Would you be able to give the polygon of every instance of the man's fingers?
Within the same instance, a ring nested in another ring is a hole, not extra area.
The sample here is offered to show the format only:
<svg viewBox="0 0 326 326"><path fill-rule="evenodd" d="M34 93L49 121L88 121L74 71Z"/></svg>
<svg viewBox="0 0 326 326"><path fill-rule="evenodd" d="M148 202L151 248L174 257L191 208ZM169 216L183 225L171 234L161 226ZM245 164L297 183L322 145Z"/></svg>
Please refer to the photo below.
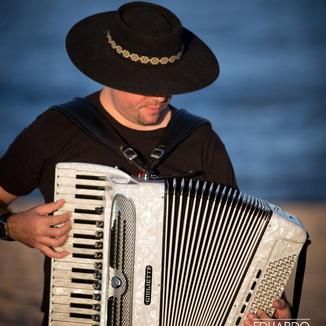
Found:
<svg viewBox="0 0 326 326"><path fill-rule="evenodd" d="M57 227L48 227L45 236L51 237L52 238L56 238L60 237L64 235L68 235L68 234L71 229L71 224L70 220L68 220L63 223L59 224L61 225Z"/></svg>
<svg viewBox="0 0 326 326"><path fill-rule="evenodd" d="M70 212L66 212L61 214L50 216L47 217L47 222L48 226L52 226L59 225L65 223L70 219L71 215L71 213Z"/></svg>
<svg viewBox="0 0 326 326"><path fill-rule="evenodd" d="M58 200L58 201L45 204L41 205L36 208L37 212L41 215L47 215L52 213L56 211L61 208L64 204L64 200L62 199Z"/></svg>
<svg viewBox="0 0 326 326"><path fill-rule="evenodd" d="M277 299L273 301L273 304L276 309L285 309L287 304L286 304L285 300L284 300L280 298L281 299Z"/></svg>
<svg viewBox="0 0 326 326"><path fill-rule="evenodd" d="M68 234L66 234L60 237L55 238L45 237L40 238L39 243L48 247L54 248L59 247L63 245L64 245L68 238Z"/></svg>
<svg viewBox="0 0 326 326"><path fill-rule="evenodd" d="M255 314L253 313L249 313L246 318L244 322L244 326L252 326L255 324L253 323L259 321L259 320Z"/></svg>
<svg viewBox="0 0 326 326"><path fill-rule="evenodd" d="M291 310L289 305L285 300L281 299L278 299L273 301L273 304L276 309L275 316L276 317L279 319L290 319L291 317Z"/></svg>
<svg viewBox="0 0 326 326"><path fill-rule="evenodd" d="M270 316L266 314L266 312L260 309L258 310L257 310L256 314L258 318L263 320L264 319L268 319L272 318Z"/></svg>
<svg viewBox="0 0 326 326"><path fill-rule="evenodd" d="M38 246L38 248L42 253L51 258L55 258L58 259L63 258L69 254L68 252L64 251L60 252L53 249L45 245L42 245Z"/></svg>

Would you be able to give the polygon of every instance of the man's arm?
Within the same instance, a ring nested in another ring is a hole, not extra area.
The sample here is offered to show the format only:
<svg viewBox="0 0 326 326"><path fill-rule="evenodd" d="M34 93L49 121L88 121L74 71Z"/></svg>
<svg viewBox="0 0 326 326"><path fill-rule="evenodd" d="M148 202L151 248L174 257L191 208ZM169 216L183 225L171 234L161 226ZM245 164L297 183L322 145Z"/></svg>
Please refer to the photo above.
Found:
<svg viewBox="0 0 326 326"><path fill-rule="evenodd" d="M70 219L71 214L67 212L59 215L49 215L62 207L64 203L63 199L52 203L39 205L20 213L10 215L7 220L7 229L11 238L20 242L32 248L36 248L49 257L57 258L61 258L69 254L65 251L61 252L54 250L55 247L59 247L65 243L68 237L68 234L71 228ZM0 205L6 207L17 198L15 195L9 193L0 186Z"/></svg>

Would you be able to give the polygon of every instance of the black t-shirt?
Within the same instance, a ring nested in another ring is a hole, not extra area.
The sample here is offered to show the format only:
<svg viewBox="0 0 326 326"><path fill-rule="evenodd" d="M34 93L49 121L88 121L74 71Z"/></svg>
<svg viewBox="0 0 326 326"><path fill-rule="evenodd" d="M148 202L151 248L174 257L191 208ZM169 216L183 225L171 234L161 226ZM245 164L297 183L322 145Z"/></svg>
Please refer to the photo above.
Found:
<svg viewBox="0 0 326 326"><path fill-rule="evenodd" d="M87 135L62 114L53 110L47 110L42 114L16 138L0 161L0 186L10 193L19 196L26 195L38 187L47 203L53 201L55 168L57 162L84 162L118 167L129 174L135 174L136 170L128 161ZM159 174L163 176L190 171L202 171L201 179L231 186L236 187L236 180L230 160L223 144L220 139L212 129L210 124L206 123L195 130L192 134L176 147L158 167ZM99 97L99 91L85 98L87 101L103 112L123 138L141 155L146 159L159 142L164 132L164 128L151 131L139 131L128 128L120 124L111 117L100 104ZM48 309L50 259L45 258L45 283L42 310L47 313Z"/></svg>
<svg viewBox="0 0 326 326"><path fill-rule="evenodd" d="M137 171L128 161L84 133L61 113L53 110L47 110L42 114L16 138L0 161L0 186L10 193L19 196L26 195L38 187L47 203L53 200L54 179L55 165L59 162L83 162L115 166L128 173L133 174ZM163 176L190 171L202 171L201 179L226 185L237 186L232 166L224 146L220 139L211 128L210 124L207 123L198 128L195 132L182 142L158 167L159 174ZM85 98L98 109L104 111L106 116L126 141L147 160L151 152L159 142L164 132L164 128L151 131L140 131L128 128L115 121L105 110L99 102L99 93L97 92Z"/></svg>

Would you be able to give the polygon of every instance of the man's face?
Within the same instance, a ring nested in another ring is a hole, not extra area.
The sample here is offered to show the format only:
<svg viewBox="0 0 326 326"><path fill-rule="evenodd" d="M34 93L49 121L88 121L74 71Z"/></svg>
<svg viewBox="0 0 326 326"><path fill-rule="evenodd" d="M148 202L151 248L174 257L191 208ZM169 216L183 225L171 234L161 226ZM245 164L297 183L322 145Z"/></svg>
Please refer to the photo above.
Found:
<svg viewBox="0 0 326 326"><path fill-rule="evenodd" d="M148 96L130 93L114 89L105 89L104 91L107 95L111 103L116 111L127 120L135 124L142 126L154 126L160 124L162 120L166 114L168 110L168 105L172 96Z"/></svg>

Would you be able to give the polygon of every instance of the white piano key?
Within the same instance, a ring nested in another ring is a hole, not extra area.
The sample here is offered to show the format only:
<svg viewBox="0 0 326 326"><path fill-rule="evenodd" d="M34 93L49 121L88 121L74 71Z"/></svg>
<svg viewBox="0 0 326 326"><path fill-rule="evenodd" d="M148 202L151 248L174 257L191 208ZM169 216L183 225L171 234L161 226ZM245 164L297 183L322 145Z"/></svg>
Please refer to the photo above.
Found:
<svg viewBox="0 0 326 326"><path fill-rule="evenodd" d="M62 184L57 186L57 192L60 196L60 194L65 195L65 198L75 198L75 195L83 194L93 196L103 196L105 192L104 190L90 189L79 188L75 188L75 184L70 187L71 186L63 185ZM90 184L85 184L88 185Z"/></svg>
<svg viewBox="0 0 326 326"><path fill-rule="evenodd" d="M91 289L92 290L87 289L71 288L66 287L62 287L58 286L53 288L52 291L55 297L56 296L63 296L70 297L72 293L73 294L93 295L99 294L100 296L101 292L102 291Z"/></svg>
<svg viewBox="0 0 326 326"><path fill-rule="evenodd" d="M65 312L70 314L71 313L85 314L90 315L97 314L100 312L93 309L84 308L70 307L70 305L68 304L58 304L54 303L52 306L53 308L53 312Z"/></svg>
<svg viewBox="0 0 326 326"><path fill-rule="evenodd" d="M65 262L82 263L89 263L89 264L97 262L101 262L101 259L82 258L78 257L73 257L71 253L70 254L60 259L61 261Z"/></svg>
<svg viewBox="0 0 326 326"><path fill-rule="evenodd" d="M100 325L99 323L95 322L90 319L78 318L74 318L70 317L69 313L67 313L53 312L51 315L52 320L54 321L58 321L58 324L56 325L63 325L63 322L71 322L72 320L76 323L80 325L80 324L85 325L92 325L90 326L96 325ZM53 322L52 325L54 325Z"/></svg>
<svg viewBox="0 0 326 326"><path fill-rule="evenodd" d="M72 215L72 219L77 219L88 220L92 221L93 220L104 221L104 219L103 215L87 214L73 213Z"/></svg>
<svg viewBox="0 0 326 326"><path fill-rule="evenodd" d="M59 186L63 185L74 186L77 184L87 185L87 186L91 185L102 186L104 187L107 183L107 181L98 179L99 180L82 179L78 178L78 179L74 176L69 177L60 175L60 178L57 179L57 182Z"/></svg>
<svg viewBox="0 0 326 326"><path fill-rule="evenodd" d="M74 283L69 280L65 279L59 279L53 278L53 285L56 287L66 287L79 289L94 290L94 288L93 284L81 283Z"/></svg>
<svg viewBox="0 0 326 326"><path fill-rule="evenodd" d="M52 299L52 303L57 304L67 304L69 305L70 303L87 304L100 304L100 302L96 300L92 299L82 298L71 297L63 296L54 296Z"/></svg>
<svg viewBox="0 0 326 326"><path fill-rule="evenodd" d="M61 321L53 321L48 325L53 326L77 326L81 324L80 322ZM91 322L83 323L83 326L94 326L101 325L93 321Z"/></svg>
<svg viewBox="0 0 326 326"><path fill-rule="evenodd" d="M97 225L86 224L76 223L72 221L71 223L71 227L74 229L75 228L79 230L92 230L94 234L95 231L100 231L104 229L96 226ZM74 233L78 233L75 229L74 232Z"/></svg>
<svg viewBox="0 0 326 326"><path fill-rule="evenodd" d="M103 250L98 248L91 249L87 248L76 248L65 244L65 245L61 247L69 252L69 253L74 254L85 254L94 255L96 253L103 253Z"/></svg>
<svg viewBox="0 0 326 326"><path fill-rule="evenodd" d="M97 230L83 229L76 227L76 228L70 231L69 234L70 237L74 237L74 234L78 234L85 235L94 236L96 231L100 231L100 232L104 230L100 229L102 230ZM78 239L77 237L76 239Z"/></svg>
<svg viewBox="0 0 326 326"><path fill-rule="evenodd" d="M95 210L95 209L103 206L104 205L104 201L103 200L95 201L93 200L89 201L82 199L77 200L76 198L76 200L68 201L62 206L61 210L69 211L74 212L75 209Z"/></svg>
<svg viewBox="0 0 326 326"><path fill-rule="evenodd" d="M76 268L91 269L95 269L94 263L88 263L90 264L82 263L73 263L58 261L54 261L53 265L53 269L56 270L72 270L72 268Z"/></svg>
<svg viewBox="0 0 326 326"><path fill-rule="evenodd" d="M99 242L103 242L97 239L80 239L72 237L69 237L67 241L66 240L65 245L72 245L78 243L90 245L94 245L94 246Z"/></svg>
<svg viewBox="0 0 326 326"><path fill-rule="evenodd" d="M79 273L64 271L60 270L56 270L53 272L54 278L58 279L61 278L63 279L68 278L72 279L74 278L79 279L92 280L96 280L94 273Z"/></svg>

